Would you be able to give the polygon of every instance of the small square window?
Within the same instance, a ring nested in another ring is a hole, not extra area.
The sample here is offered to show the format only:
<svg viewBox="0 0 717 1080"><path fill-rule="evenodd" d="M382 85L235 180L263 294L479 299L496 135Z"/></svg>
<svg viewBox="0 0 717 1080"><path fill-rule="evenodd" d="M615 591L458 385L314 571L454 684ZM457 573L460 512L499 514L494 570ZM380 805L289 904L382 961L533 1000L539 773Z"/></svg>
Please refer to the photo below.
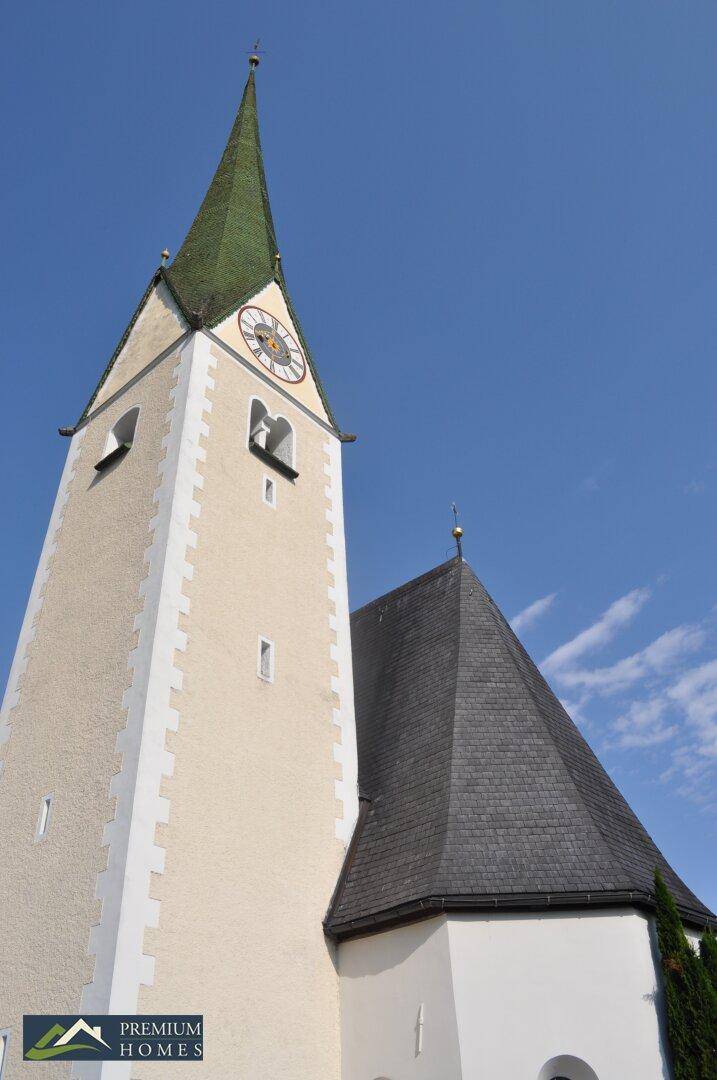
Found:
<svg viewBox="0 0 717 1080"><path fill-rule="evenodd" d="M276 485L274 480L268 476L264 476L262 480L262 491L264 503L273 508L276 508Z"/></svg>
<svg viewBox="0 0 717 1080"><path fill-rule="evenodd" d="M42 800L38 820L35 838L37 842L46 836L50 823L52 804L53 800L52 795L47 795Z"/></svg>
<svg viewBox="0 0 717 1080"><path fill-rule="evenodd" d="M266 682L274 682L274 644L267 639L259 636L258 657L257 675Z"/></svg>

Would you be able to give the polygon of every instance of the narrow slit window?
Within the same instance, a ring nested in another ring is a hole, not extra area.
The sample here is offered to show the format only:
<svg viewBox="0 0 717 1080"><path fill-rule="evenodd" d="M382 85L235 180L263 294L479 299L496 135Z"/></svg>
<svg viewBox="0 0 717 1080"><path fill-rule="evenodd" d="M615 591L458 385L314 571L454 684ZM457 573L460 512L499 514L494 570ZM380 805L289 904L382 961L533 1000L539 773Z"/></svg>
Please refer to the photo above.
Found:
<svg viewBox="0 0 717 1080"><path fill-rule="evenodd" d="M47 833L49 827L51 814L52 802L52 796L47 794L43 799L41 804L36 833L36 840L40 840L44 838Z"/></svg>
<svg viewBox="0 0 717 1080"><path fill-rule="evenodd" d="M272 642L265 638L259 637L258 667L257 672L261 679L268 682L273 682L274 678L274 646Z"/></svg>
<svg viewBox="0 0 717 1080"><path fill-rule="evenodd" d="M263 500L269 507L276 507L276 488L274 480L267 476L263 476Z"/></svg>
<svg viewBox="0 0 717 1080"><path fill-rule="evenodd" d="M0 1080L5 1076L4 1068L6 1061L10 1034L8 1030L0 1030Z"/></svg>

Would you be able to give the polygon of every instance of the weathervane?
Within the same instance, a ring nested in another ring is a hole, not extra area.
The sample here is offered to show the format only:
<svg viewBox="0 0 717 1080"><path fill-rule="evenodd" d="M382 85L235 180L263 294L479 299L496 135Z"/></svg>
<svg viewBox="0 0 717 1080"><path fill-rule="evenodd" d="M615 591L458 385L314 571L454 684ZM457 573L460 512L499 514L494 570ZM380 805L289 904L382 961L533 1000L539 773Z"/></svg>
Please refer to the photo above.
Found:
<svg viewBox="0 0 717 1080"><path fill-rule="evenodd" d="M452 502L451 507L454 519L454 526L452 530L452 535L456 541L457 553L459 558L462 559L462 545L463 529L458 523L458 510L456 504Z"/></svg>
<svg viewBox="0 0 717 1080"><path fill-rule="evenodd" d="M259 48L260 44L260 40L258 37L249 53L249 59L250 67L253 69L259 65L261 56L264 55L264 51Z"/></svg>

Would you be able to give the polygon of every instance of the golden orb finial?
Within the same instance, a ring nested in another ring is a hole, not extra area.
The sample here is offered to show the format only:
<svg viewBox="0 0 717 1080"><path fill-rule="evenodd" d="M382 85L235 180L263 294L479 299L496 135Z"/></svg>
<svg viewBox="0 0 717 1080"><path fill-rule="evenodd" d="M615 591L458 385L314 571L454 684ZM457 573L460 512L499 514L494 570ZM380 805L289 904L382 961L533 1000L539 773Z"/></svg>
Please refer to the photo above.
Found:
<svg viewBox="0 0 717 1080"><path fill-rule="evenodd" d="M170 251L166 247L161 253L162 265L166 264L166 263L170 256Z"/></svg>
<svg viewBox="0 0 717 1080"><path fill-rule="evenodd" d="M254 44L253 49L249 56L250 69L253 71L260 63L260 54L262 50L259 49L261 39L257 38Z"/></svg>
<svg viewBox="0 0 717 1080"><path fill-rule="evenodd" d="M452 530L452 535L456 543L457 553L459 559L462 559L462 545L463 529L458 523L458 509L455 503L451 503L451 508L454 520L454 526Z"/></svg>

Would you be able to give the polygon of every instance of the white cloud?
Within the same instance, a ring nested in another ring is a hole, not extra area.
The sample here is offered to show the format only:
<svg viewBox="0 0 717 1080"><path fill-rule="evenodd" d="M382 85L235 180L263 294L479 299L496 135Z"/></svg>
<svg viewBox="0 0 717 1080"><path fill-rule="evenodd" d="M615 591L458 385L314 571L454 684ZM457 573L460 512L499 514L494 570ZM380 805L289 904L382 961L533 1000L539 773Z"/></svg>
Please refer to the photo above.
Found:
<svg viewBox="0 0 717 1080"><path fill-rule="evenodd" d="M607 667L588 669L571 669L559 670L558 677L565 686L578 687L598 693L611 694L619 692L652 675L660 675L670 670L681 657L700 648L704 642L705 634L702 628L692 625L682 625L666 632L642 650Z"/></svg>
<svg viewBox="0 0 717 1080"><path fill-rule="evenodd" d="M572 639L559 647L544 660L541 665L547 672L560 673L565 669L572 666L579 657L608 643L620 629L629 623L639 612L652 595L648 588L637 588L612 603L599 619Z"/></svg>
<svg viewBox="0 0 717 1080"><path fill-rule="evenodd" d="M673 738L680 731L677 724L665 724L664 715L668 708L668 704L664 697L657 696L645 701L633 701L626 712L615 720L611 726L617 737L614 743L621 748L643 748L663 743Z"/></svg>
<svg viewBox="0 0 717 1080"><path fill-rule="evenodd" d="M535 601L516 615L511 621L510 624L515 633L519 634L527 630L537 622L542 616L546 614L551 607L558 593L553 592Z"/></svg>
<svg viewBox="0 0 717 1080"><path fill-rule="evenodd" d="M660 780L674 784L677 793L697 804L705 811L717 810L714 774L717 767L717 660L712 660L691 669L647 701L633 703L610 727L617 738L610 745L626 749L658 745L674 738L678 742L672 753L670 766L662 773Z"/></svg>
<svg viewBox="0 0 717 1080"><path fill-rule="evenodd" d="M705 813L717 812L717 792L715 782L717 770L717 658L684 670L685 658L704 647L712 621L707 619L699 625L683 624L666 631L642 649L607 666L591 667L585 663L588 654L608 644L636 617L652 595L648 588L635 588L614 602L595 622L553 651L540 665L570 700L562 703L580 726L589 724L584 709L595 697L614 697L619 703L612 717L603 718L604 748L616 751L643 751L648 748L665 755L669 763L659 779L669 783L673 792L692 801ZM598 717L593 716L590 728L599 732L601 726Z"/></svg>
<svg viewBox="0 0 717 1080"><path fill-rule="evenodd" d="M703 757L717 759L717 660L712 660L689 671L678 680L668 691L668 696L683 711L696 739L695 749Z"/></svg>

